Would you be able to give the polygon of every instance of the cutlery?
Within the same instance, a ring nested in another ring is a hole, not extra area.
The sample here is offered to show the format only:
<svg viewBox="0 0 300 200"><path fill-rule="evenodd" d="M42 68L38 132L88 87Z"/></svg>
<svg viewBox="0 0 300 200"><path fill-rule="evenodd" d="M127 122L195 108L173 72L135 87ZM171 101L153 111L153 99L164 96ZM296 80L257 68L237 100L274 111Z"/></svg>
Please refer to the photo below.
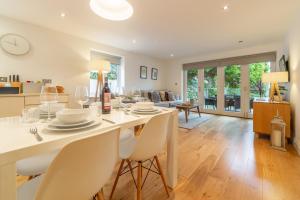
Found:
<svg viewBox="0 0 300 200"><path fill-rule="evenodd" d="M116 124L116 122L106 119L102 118L102 120L112 124Z"/></svg>
<svg viewBox="0 0 300 200"><path fill-rule="evenodd" d="M35 128L30 128L30 133L34 135L36 138L38 142L39 140L39 142L43 140L43 138L38 134L38 130L35 126Z"/></svg>

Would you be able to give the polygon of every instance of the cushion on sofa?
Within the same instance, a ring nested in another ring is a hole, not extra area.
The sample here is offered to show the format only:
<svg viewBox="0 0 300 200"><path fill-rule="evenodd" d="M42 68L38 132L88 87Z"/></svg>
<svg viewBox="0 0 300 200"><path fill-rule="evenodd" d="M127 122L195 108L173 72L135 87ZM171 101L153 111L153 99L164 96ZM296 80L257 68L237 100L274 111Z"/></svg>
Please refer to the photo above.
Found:
<svg viewBox="0 0 300 200"><path fill-rule="evenodd" d="M156 103L161 101L161 99L158 91L153 91L151 95L151 98L152 102Z"/></svg>
<svg viewBox="0 0 300 200"><path fill-rule="evenodd" d="M165 91L159 91L160 96L161 100L162 101L166 101L166 95Z"/></svg>
<svg viewBox="0 0 300 200"><path fill-rule="evenodd" d="M148 94L148 98L151 102L152 100L152 92L149 91Z"/></svg>
<svg viewBox="0 0 300 200"><path fill-rule="evenodd" d="M175 97L174 93L170 91L166 92L167 99L166 97L167 101L175 101L176 100Z"/></svg>

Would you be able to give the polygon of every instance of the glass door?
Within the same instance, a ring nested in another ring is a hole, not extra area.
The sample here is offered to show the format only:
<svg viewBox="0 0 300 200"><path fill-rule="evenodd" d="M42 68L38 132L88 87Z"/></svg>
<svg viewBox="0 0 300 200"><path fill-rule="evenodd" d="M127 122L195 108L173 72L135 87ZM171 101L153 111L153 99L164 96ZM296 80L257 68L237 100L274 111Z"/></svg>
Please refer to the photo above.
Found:
<svg viewBox="0 0 300 200"><path fill-rule="evenodd" d="M198 69L191 69L187 71L187 99L188 101L192 99L194 100L199 98L199 92L198 87L199 83L198 78Z"/></svg>
<svg viewBox="0 0 300 200"><path fill-rule="evenodd" d="M186 100L194 99L198 99L201 106L201 111L208 113L240 117L251 118L253 114L253 105L254 99L268 97L269 89L269 84L263 84L261 80L263 73L270 72L272 67L274 67L274 62L260 62L262 63L257 63L241 65L234 65L215 67L208 66L200 69L193 69L186 71L186 87Z"/></svg>
<svg viewBox="0 0 300 200"><path fill-rule="evenodd" d="M203 93L204 110L209 111L217 111L217 99L218 95L217 82L217 67L205 67L203 71L204 71L204 84L203 82L204 88L204 95Z"/></svg>
<svg viewBox="0 0 300 200"><path fill-rule="evenodd" d="M242 116L242 109L241 105L242 95L242 80L241 82L242 69L241 65L232 65L228 66L224 66L224 80L223 84L224 92L223 101L224 103L223 112L225 115Z"/></svg>
<svg viewBox="0 0 300 200"><path fill-rule="evenodd" d="M268 97L269 95L269 84L265 84L261 82L262 75L263 73L267 73L271 72L271 63L269 62L260 62L262 63L257 63L249 64L248 69L249 92L249 96L247 104L248 104L247 116L245 117L252 117L253 115L253 105L254 99L263 99Z"/></svg>

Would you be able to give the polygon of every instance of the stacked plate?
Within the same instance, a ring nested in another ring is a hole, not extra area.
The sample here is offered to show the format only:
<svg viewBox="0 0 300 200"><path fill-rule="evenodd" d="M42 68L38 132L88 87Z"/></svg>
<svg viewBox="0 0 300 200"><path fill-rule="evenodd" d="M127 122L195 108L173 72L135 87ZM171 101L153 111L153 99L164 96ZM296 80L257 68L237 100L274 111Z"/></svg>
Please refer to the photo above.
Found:
<svg viewBox="0 0 300 200"><path fill-rule="evenodd" d="M58 118L52 121L47 125L46 130L55 131L73 131L80 130L93 127L98 125L101 123L98 121L94 121L96 120L89 119L89 110L83 109L66 109L56 113L56 117Z"/></svg>
<svg viewBox="0 0 300 200"><path fill-rule="evenodd" d="M157 114L161 112L161 110L153 107L151 108L134 108L132 109L132 113L140 115L152 115Z"/></svg>
<svg viewBox="0 0 300 200"><path fill-rule="evenodd" d="M46 128L46 130L53 131L75 131L90 128L99 125L100 123L99 121L91 120L86 120L78 123L70 124L66 124L62 122L57 119L54 119Z"/></svg>
<svg viewBox="0 0 300 200"><path fill-rule="evenodd" d="M157 114L161 112L160 110L154 107L154 103L152 102L138 102L133 106L132 113L140 115L152 115Z"/></svg>

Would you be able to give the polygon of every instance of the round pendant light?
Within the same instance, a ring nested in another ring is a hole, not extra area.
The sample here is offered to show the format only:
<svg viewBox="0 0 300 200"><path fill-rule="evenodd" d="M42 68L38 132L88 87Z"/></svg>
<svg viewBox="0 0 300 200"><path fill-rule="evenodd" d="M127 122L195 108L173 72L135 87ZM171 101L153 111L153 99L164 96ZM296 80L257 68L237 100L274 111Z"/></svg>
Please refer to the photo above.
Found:
<svg viewBox="0 0 300 200"><path fill-rule="evenodd" d="M133 9L131 5L126 1L128 0L90 0L90 7L93 12L99 16L109 20L118 21L125 20L131 17L133 13Z"/></svg>

